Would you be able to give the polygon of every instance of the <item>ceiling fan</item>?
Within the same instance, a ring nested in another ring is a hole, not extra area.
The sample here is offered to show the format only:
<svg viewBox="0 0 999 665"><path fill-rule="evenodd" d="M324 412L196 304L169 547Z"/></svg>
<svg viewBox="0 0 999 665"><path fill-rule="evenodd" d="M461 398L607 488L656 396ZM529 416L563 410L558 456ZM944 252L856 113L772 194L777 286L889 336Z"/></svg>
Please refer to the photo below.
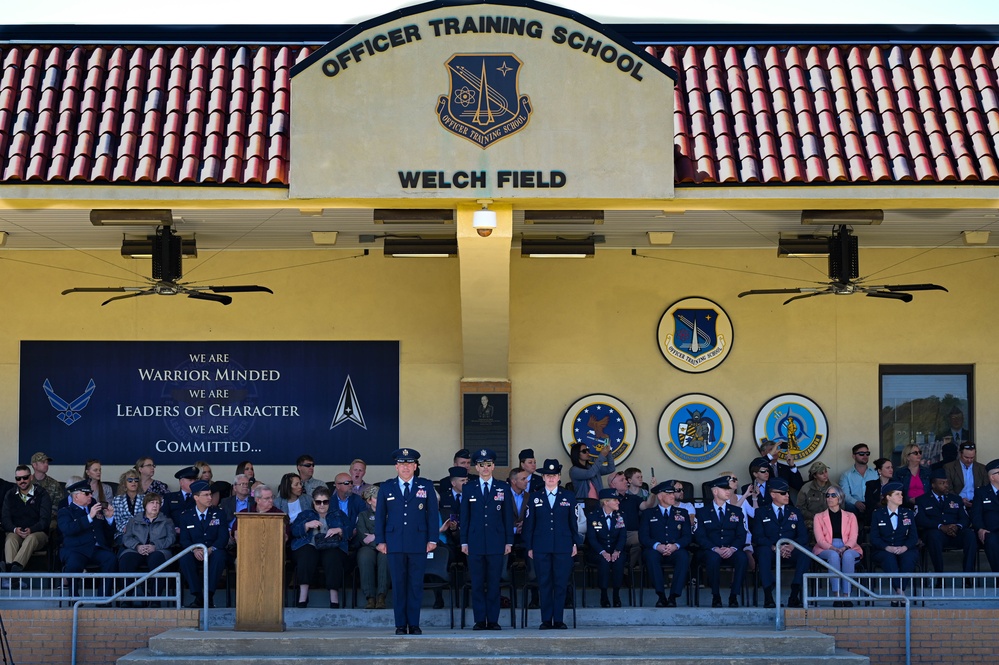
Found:
<svg viewBox="0 0 999 665"><path fill-rule="evenodd" d="M174 233L170 225L157 226L155 236L149 236L152 250L152 278L147 278L150 283L146 286L94 287L82 287L72 288L62 291L63 295L82 292L122 292L127 294L109 298L103 302L102 306L117 300L148 295L185 295L189 298L217 302L223 305L230 305L233 299L225 293L254 292L274 293L270 288L255 285L215 286L204 286L178 282L182 275L182 238Z"/></svg>
<svg viewBox="0 0 999 665"><path fill-rule="evenodd" d="M737 296L779 294L800 294L787 299L783 304L787 304L795 300L824 295L848 295L861 293L869 297L893 299L908 303L914 298L910 292L936 290L948 292L945 287L933 284L867 285L859 278L858 240L847 225L835 226L832 236L828 238L828 275L831 281L826 286L779 289L758 289L742 292Z"/></svg>

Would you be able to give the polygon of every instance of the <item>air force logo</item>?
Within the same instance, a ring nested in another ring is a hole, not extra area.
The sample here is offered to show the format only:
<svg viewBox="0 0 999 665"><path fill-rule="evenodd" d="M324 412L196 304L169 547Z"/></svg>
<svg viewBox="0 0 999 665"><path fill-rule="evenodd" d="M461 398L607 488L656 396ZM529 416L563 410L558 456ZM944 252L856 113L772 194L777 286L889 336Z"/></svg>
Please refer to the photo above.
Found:
<svg viewBox="0 0 999 665"><path fill-rule="evenodd" d="M732 329L730 319L721 307L707 299L694 297L681 300L670 306L661 318L658 333L660 349L666 359L677 368L687 372L705 372L719 365L727 356L730 350Z"/></svg>
<svg viewBox="0 0 999 665"><path fill-rule="evenodd" d="M330 426L330 430L345 422L352 422L363 429L367 429L361 409L349 375L348 374L341 395L339 399L334 418Z"/></svg>
<svg viewBox="0 0 999 665"><path fill-rule="evenodd" d="M523 63L512 53L493 54L455 54L444 64L449 74L450 89L448 94L439 96L436 111L441 125L447 130L485 149L493 143L520 131L528 124L532 110L530 99L527 95L520 95L518 88L519 71Z"/></svg>
<svg viewBox="0 0 999 665"><path fill-rule="evenodd" d="M52 407L58 412L57 418L68 426L72 425L83 416L78 413L87 406L96 387L94 380L90 380L84 393L71 402L68 402L55 393L48 379L43 382L43 389Z"/></svg>

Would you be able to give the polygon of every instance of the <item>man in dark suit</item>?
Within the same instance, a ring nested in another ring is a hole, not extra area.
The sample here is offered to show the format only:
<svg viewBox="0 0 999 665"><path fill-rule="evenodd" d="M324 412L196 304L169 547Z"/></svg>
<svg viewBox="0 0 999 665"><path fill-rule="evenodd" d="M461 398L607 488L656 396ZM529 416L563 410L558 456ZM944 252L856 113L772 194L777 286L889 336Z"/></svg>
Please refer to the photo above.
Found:
<svg viewBox="0 0 999 665"><path fill-rule="evenodd" d="M712 607L722 607L719 585L720 567L724 561L734 567L733 579L729 599L729 607L738 607L738 591L741 587L747 564L747 558L743 549L746 542L746 534L742 509L729 503L732 489L727 475L712 481L711 488L713 500L696 511L698 527L695 533L695 537L702 550L709 583L712 590Z"/></svg>
<svg viewBox="0 0 999 665"><path fill-rule="evenodd" d="M226 547L229 535L225 512L211 505L212 495L209 482L199 480L189 485L196 506L180 513L178 517L179 543L182 548L198 543L207 545L209 550L207 563L203 550L198 549L188 553L180 560L180 570L194 597L192 603L187 607L194 608L204 607L204 592L207 591L208 607L214 608L213 596L227 561ZM209 567L207 590L202 589L202 575L198 574L198 562L202 562Z"/></svg>
<svg viewBox="0 0 999 665"><path fill-rule="evenodd" d="M760 454L767 459L771 469L771 479L779 478L787 482L790 488L796 492L800 490L804 483L803 479L796 465L793 457L787 453L780 450L780 443L764 439L760 446ZM782 456L785 464L779 463Z"/></svg>
<svg viewBox="0 0 999 665"><path fill-rule="evenodd" d="M678 506L675 491L678 481L674 480L667 480L650 489L657 497L658 505L643 512L639 528L639 541L644 553L646 566L650 573L658 598L656 607L676 607L676 599L680 597L687 580L690 558L687 548L692 540L691 528L688 511ZM665 560L674 567L673 580L669 597L665 593L662 565Z"/></svg>
<svg viewBox="0 0 999 665"><path fill-rule="evenodd" d="M527 493L529 494L543 489L544 483L543 477L537 473L537 463L533 449L528 448L520 451L518 456L520 467L527 472Z"/></svg>
<svg viewBox="0 0 999 665"><path fill-rule="evenodd" d="M161 513L172 520L174 524L179 526L180 513L195 507L195 502L192 496L191 484L198 479L200 472L196 467L190 466L181 469L175 473L175 478L179 480L180 491L167 493L164 497Z"/></svg>
<svg viewBox="0 0 999 665"><path fill-rule="evenodd" d="M781 479L775 479L769 483L770 505L757 511L754 516L751 528L754 550L759 562L760 579L764 590L766 608L776 608L773 592L775 584L775 563L778 556L782 559L794 565L790 596L787 605L791 607L802 607L802 577L810 564L810 559L790 545L786 544L777 547L777 542L781 539L793 540L804 547L808 546L808 532L803 513L789 503L789 485Z"/></svg>
<svg viewBox="0 0 999 665"><path fill-rule="evenodd" d="M231 531L234 525L235 515L239 512L245 510L249 511L255 504L255 500L251 493L251 490L249 478L244 474L239 474L234 479L231 495L221 500L218 507L225 513L226 517L227 525Z"/></svg>
<svg viewBox="0 0 999 665"><path fill-rule="evenodd" d="M992 572L999 572L999 458L989 462L986 466L989 481L976 490L971 513L972 524L980 541L983 544Z"/></svg>
<svg viewBox="0 0 999 665"><path fill-rule="evenodd" d="M58 510L58 526L63 539L60 551L60 557L64 565L64 571L68 573L82 573L87 565L97 565L102 573L116 572L117 561L112 548L114 511L110 504L105 505L92 499L89 481L83 480L68 486L67 491L70 496L70 503ZM105 594L109 589L105 586Z"/></svg>
<svg viewBox="0 0 999 665"><path fill-rule="evenodd" d="M43 549L47 544L52 511L51 498L47 491L40 485L35 483L31 469L26 465L17 465L14 474L16 487L8 492L4 501L0 507L0 523L6 533L5 542L5 557L0 562L0 571L18 573L23 571L34 552Z"/></svg>
<svg viewBox="0 0 999 665"><path fill-rule="evenodd" d="M965 509L970 509L974 495L975 489L987 483L987 473L985 465L977 462L977 445L971 441L960 444L959 457L953 461L943 465L951 490L961 497Z"/></svg>
<svg viewBox="0 0 999 665"><path fill-rule="evenodd" d="M544 489L531 495L531 503L524 526L524 537L529 557L533 559L540 592L541 630L568 628L563 620L566 592L579 539L575 509L575 495L559 486L561 469L560 463L554 459L546 459L541 471L545 484Z"/></svg>
<svg viewBox="0 0 999 665"><path fill-rule="evenodd" d="M627 530L623 515L620 511L620 502L617 490L613 488L606 488L599 491L599 507L587 515L587 529L586 540L589 546L587 553L587 561L597 567L598 585L601 591L601 607L607 608L612 605L607 592L609 586L613 587L613 605L621 608L620 589L623 582L623 573L625 561L624 551L627 539Z"/></svg>
<svg viewBox="0 0 999 665"><path fill-rule="evenodd" d="M436 494L431 481L414 476L420 453L414 449L402 448L393 453L397 476L382 483L377 500L375 518L375 539L377 550L388 557L397 635L422 635L422 630L419 626L425 568L428 554L436 548L439 517Z"/></svg>
<svg viewBox="0 0 999 665"><path fill-rule="evenodd" d="M510 487L507 483L494 479L495 453L487 448L475 452L474 459L479 476L476 481L465 485L460 508L460 539L462 553L467 556L471 585L471 597L474 619L473 630L501 630L498 620L500 609L499 587L506 557L511 552L514 536L514 510Z"/></svg>
<svg viewBox="0 0 999 665"><path fill-rule="evenodd" d="M964 554L963 565L963 572L974 572L977 553L977 544L973 531L970 527L970 518L965 509L959 496L950 492L950 484L947 471L943 469L934 469L931 474L931 492L922 495L916 499L916 523L921 533L935 572L943 572L943 550L945 546L962 549Z"/></svg>
<svg viewBox="0 0 999 665"><path fill-rule="evenodd" d="M464 467L468 472L467 479L470 482L477 477L471 473L471 453L466 449L459 449L453 457L452 466L457 466ZM439 480L437 485L440 495L445 494L447 490L451 485L450 475Z"/></svg>

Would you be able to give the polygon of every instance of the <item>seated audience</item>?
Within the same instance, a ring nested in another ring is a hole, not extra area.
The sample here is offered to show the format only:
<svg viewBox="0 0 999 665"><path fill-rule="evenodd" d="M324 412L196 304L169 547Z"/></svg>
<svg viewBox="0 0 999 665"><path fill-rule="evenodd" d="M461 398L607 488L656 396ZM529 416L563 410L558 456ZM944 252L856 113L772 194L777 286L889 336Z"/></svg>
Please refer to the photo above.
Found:
<svg viewBox="0 0 999 665"><path fill-rule="evenodd" d="M870 533L873 561L888 573L902 572L907 573L914 572L918 559L917 541L918 537L914 513L903 506L904 497L902 484L893 480L881 488L882 499L881 506L873 512ZM894 593L902 595L909 585L908 581L900 578L892 581ZM900 606L900 601L892 601L892 606Z"/></svg>
<svg viewBox="0 0 999 665"><path fill-rule="evenodd" d="M94 499L105 505L110 504L114 495L110 484L101 482L102 470L102 466L100 460L96 459L90 459L85 463L84 474L83 478L89 482Z"/></svg>
<svg viewBox="0 0 999 665"><path fill-rule="evenodd" d="M983 545L992 571L999 572L999 458L989 462L986 467L988 481L976 490L972 507L972 524L980 543Z"/></svg>
<svg viewBox="0 0 999 665"><path fill-rule="evenodd" d="M858 520L854 514L843 509L844 495L841 488L833 485L826 489L824 496L828 510L819 513L814 517L813 528L815 543L813 552L837 570L849 575L854 574L856 561L863 557L863 552L857 541L859 530ZM830 590L835 597L848 597L852 594L850 584L834 576L830 581ZM833 607L853 607L852 600L836 600Z"/></svg>
<svg viewBox="0 0 999 665"><path fill-rule="evenodd" d="M344 565L347 559L349 528L345 521L345 516L335 505L331 507L331 492L324 486L314 490L312 502L313 507L300 512L291 525L292 539L291 543L292 557L296 565L299 584L298 608L308 607L310 583L318 571L318 563L322 562L330 599L330 609L339 608L339 589L343 585Z"/></svg>
<svg viewBox="0 0 999 665"><path fill-rule="evenodd" d="M791 544L777 545L780 539L791 540L806 548L808 544L808 534L802 510L790 504L790 486L781 477L770 481L768 488L770 499L769 505L756 511L752 525L754 551L759 561L759 573L764 592L766 609L777 606L773 594L776 582L776 557L794 566L790 595L787 603L787 607L802 607L802 584L803 576L811 560Z"/></svg>
<svg viewBox="0 0 999 665"><path fill-rule="evenodd" d="M974 573L978 550L974 532L971 528L970 518L964 507L960 496L951 492L947 471L943 467L931 471L931 491L916 500L916 522L935 572L943 573L943 551L945 547L957 548L963 550L963 573Z"/></svg>
<svg viewBox="0 0 999 665"><path fill-rule="evenodd" d="M115 524L116 529L115 536L115 546L121 546L122 537L132 517L143 513L143 494L140 489L141 485L141 476L137 468L131 468L121 474L118 487L118 493L112 501L116 517Z"/></svg>
<svg viewBox="0 0 999 665"><path fill-rule="evenodd" d="M910 508L914 507L917 498L930 491L930 468L922 463L922 452L919 445L910 443L904 446L901 454L900 465L894 472L893 480L901 484L903 489L903 502L906 507Z"/></svg>
<svg viewBox="0 0 999 665"><path fill-rule="evenodd" d="M108 573L116 571L116 558L113 551L114 511L112 505L102 503L92 498L91 480L82 480L67 487L71 503L59 509L58 518L58 527L63 539L60 554L64 572L69 573L82 573L88 565L98 566L100 572ZM105 595L110 588L105 586Z"/></svg>
<svg viewBox="0 0 999 665"><path fill-rule="evenodd" d="M143 566L150 571L163 564L171 555L170 549L177 539L173 522L161 513L162 497L154 491L143 495L142 503L143 512L131 518L125 531L118 557L118 564L121 572L136 572ZM166 587L160 580L156 588L156 595L161 595Z"/></svg>
<svg viewBox="0 0 999 665"><path fill-rule="evenodd" d="M816 461L809 466L809 481L804 484L798 494L796 504L804 515L807 527L811 529L813 520L815 515L826 510L825 493L831 485L829 478L829 468L822 461Z"/></svg>
<svg viewBox="0 0 999 665"><path fill-rule="evenodd" d="M32 471L27 465L17 465L14 474L15 485L5 495L0 512L0 522L5 533L4 558L0 565L0 570L20 573L25 569L32 555L46 546L49 541L48 534L50 526L51 498L46 490L35 482ZM11 586L19 586L15 581Z"/></svg>
<svg viewBox="0 0 999 665"><path fill-rule="evenodd" d="M145 494L149 492L154 492L163 497L169 492L168 486L163 482L154 478L156 467L154 460L149 457L141 457L136 460L135 468L139 470L141 478L140 485L140 493Z"/></svg>
<svg viewBox="0 0 999 665"><path fill-rule="evenodd" d="M881 490L883 486L892 480L894 473L893 464L889 458L878 458L874 463L877 476L874 480L867 481L865 488L865 503L867 511L865 517L865 522L869 524L874 511L881 505Z"/></svg>
<svg viewBox="0 0 999 665"><path fill-rule="evenodd" d="M607 488L599 492L599 509L588 514L587 525L588 561L597 567L597 579L601 594L601 607L611 607L611 601L608 596L608 587L613 585L613 607L621 607L620 590L623 583L623 574L627 533L624 517L619 510L620 502L617 489Z"/></svg>
<svg viewBox="0 0 999 665"><path fill-rule="evenodd" d="M278 495L274 500L275 507L286 513L292 522L296 519L299 513L310 508L312 504L310 497L305 495L301 478L296 473L286 473L282 477L278 490Z"/></svg>
<svg viewBox="0 0 999 665"><path fill-rule="evenodd" d="M360 587L366 599L365 609L385 609L389 575L387 555L376 550L375 533L375 510L379 488L370 484L364 491L362 498L369 507L358 516L354 543L357 548L357 564L360 576Z"/></svg>
<svg viewBox="0 0 999 665"><path fill-rule="evenodd" d="M199 548L187 553L180 561L181 574L195 598L188 607L195 608L203 607L206 592L209 608L214 607L214 591L229 559L225 548L228 542L228 529L224 522L225 514L217 507L211 505L212 497L210 484L198 479L189 486L196 506L179 513L179 543L182 549L186 548L194 544L202 544L208 547L207 561L203 550ZM198 570L198 562L208 566L208 589L203 589L202 576Z"/></svg>
<svg viewBox="0 0 999 665"><path fill-rule="evenodd" d="M366 464L363 460L358 458L352 461L349 472L351 477L352 483L351 491L359 496L363 497L364 490L371 486L363 480L366 473Z"/></svg>
<svg viewBox="0 0 999 665"><path fill-rule="evenodd" d="M720 592L720 568L723 562L734 567L733 579L728 602L729 607L738 607L738 592L741 588L748 558L743 550L746 540L743 511L729 502L733 490L727 476L716 479L711 485L712 500L703 507L697 510L697 528L694 534L696 541L701 548L704 559L709 584L712 590L712 607L723 607Z"/></svg>
<svg viewBox="0 0 999 665"><path fill-rule="evenodd" d="M645 557L645 565L650 574L658 599L655 607L676 607L676 599L680 597L687 581L690 559L687 547L692 543L692 527L687 510L678 505L677 487L683 487L677 480L668 480L653 487L649 494L657 498L657 506L643 512L639 529L639 541ZM674 568L670 595L666 596L662 562L670 563Z"/></svg>

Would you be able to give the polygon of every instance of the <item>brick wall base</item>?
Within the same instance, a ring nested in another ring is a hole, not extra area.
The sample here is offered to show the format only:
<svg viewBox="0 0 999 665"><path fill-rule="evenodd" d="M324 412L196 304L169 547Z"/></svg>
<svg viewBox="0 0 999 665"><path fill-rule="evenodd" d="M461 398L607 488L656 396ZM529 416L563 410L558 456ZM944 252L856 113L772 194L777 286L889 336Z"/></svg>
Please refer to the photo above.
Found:
<svg viewBox="0 0 999 665"><path fill-rule="evenodd" d="M994 663L999 652L999 631L995 628L999 617L999 609L935 609L913 608L911 612L911 629L912 663ZM785 616L787 628L808 628L835 637L836 647L869 657L872 665L905 665L905 621L904 608L852 609L787 610Z"/></svg>
<svg viewBox="0 0 999 665"><path fill-rule="evenodd" d="M174 628L198 628L199 612L195 610L175 610L81 609L79 613L77 655L77 665L113 665L118 658L136 649L146 647L150 637ZM72 609L22 610L6 610L0 612L10 645L13 661L19 665L65 665L71 661Z"/></svg>

